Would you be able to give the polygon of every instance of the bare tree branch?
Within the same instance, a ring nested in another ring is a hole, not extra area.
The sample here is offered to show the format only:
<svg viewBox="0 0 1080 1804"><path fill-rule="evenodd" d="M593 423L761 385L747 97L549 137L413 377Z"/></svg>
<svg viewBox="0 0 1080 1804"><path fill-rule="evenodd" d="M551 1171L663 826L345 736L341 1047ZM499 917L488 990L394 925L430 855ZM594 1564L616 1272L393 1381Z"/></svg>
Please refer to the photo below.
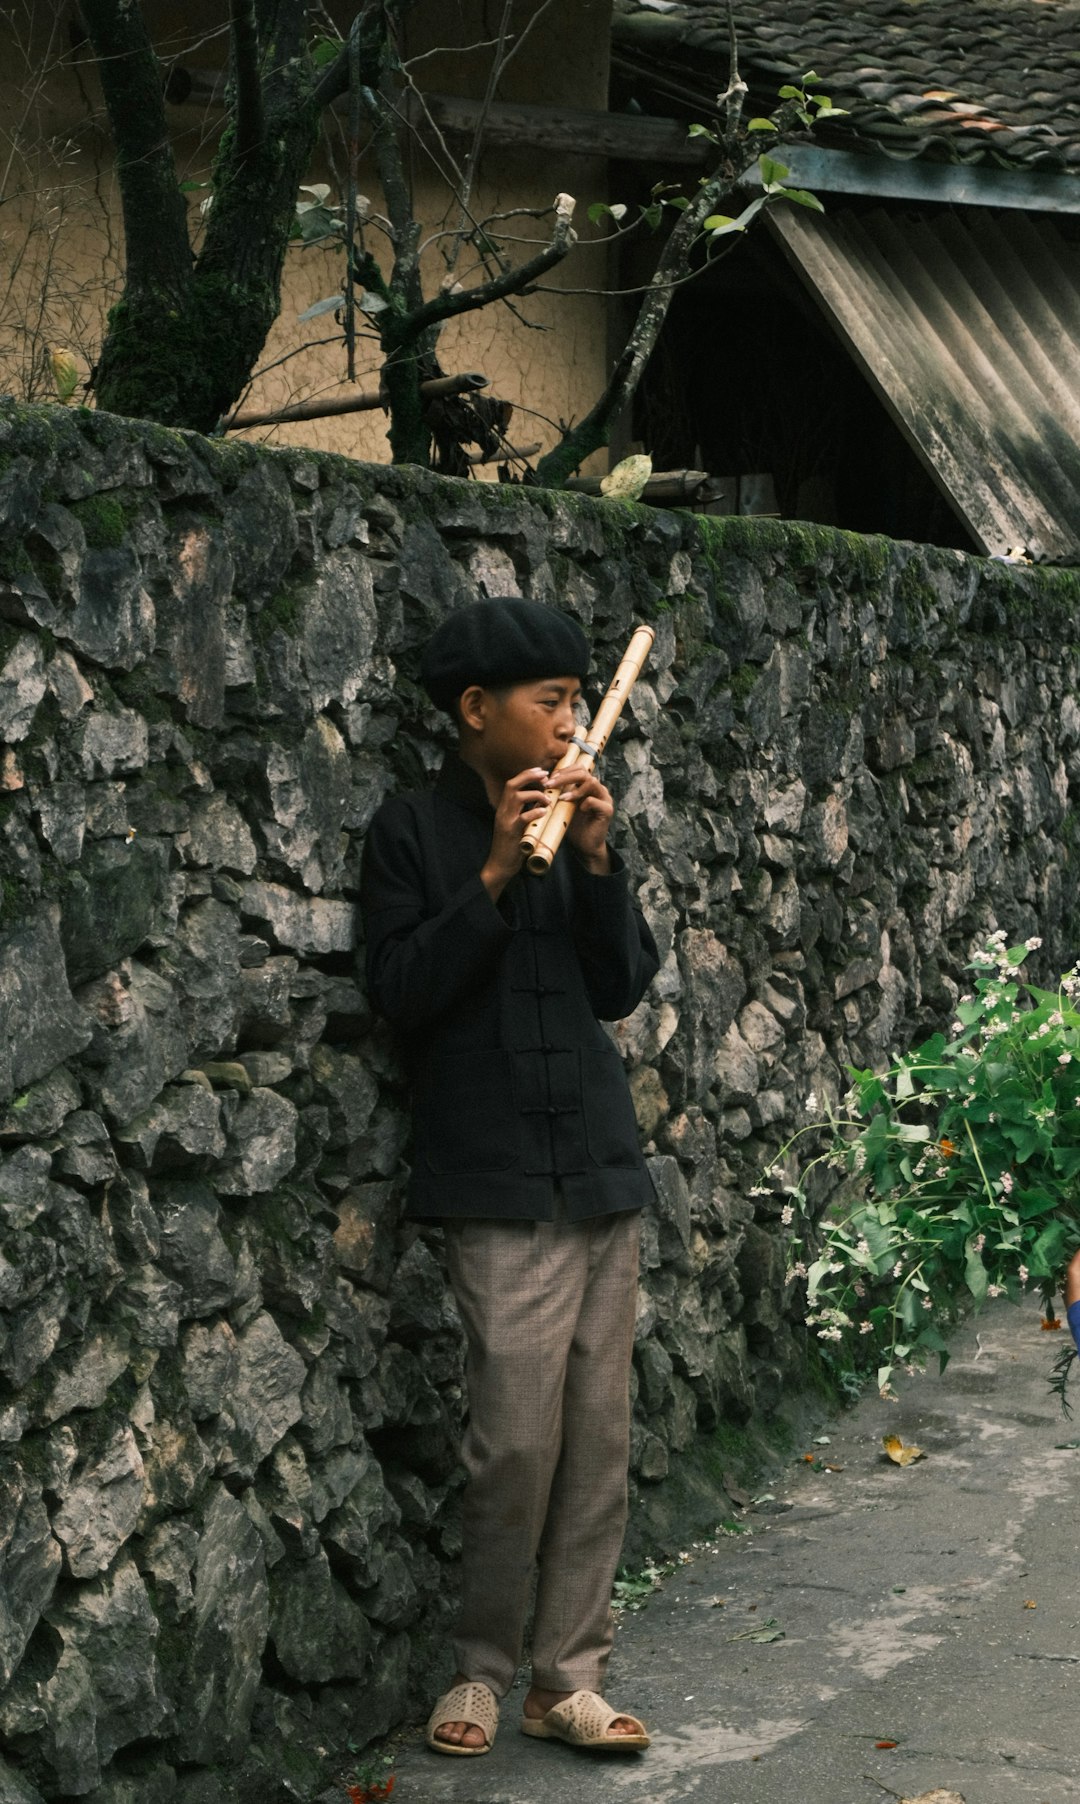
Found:
<svg viewBox="0 0 1080 1804"><path fill-rule="evenodd" d="M572 227L573 201L568 196L560 196L556 208L556 220L550 243L532 259L477 287L456 292L445 290L425 302L413 317L411 324L414 334L463 313L481 308L510 296L529 293L540 276L566 257L576 240Z"/></svg>
<svg viewBox="0 0 1080 1804"><path fill-rule="evenodd" d="M470 234L469 213L472 188L478 164L485 123L506 58L506 37L509 30L514 0L504 0L503 14L500 22L495 55L493 59L484 96L478 114L471 144L465 160L459 199L459 217L453 248L446 260L448 272L455 268L462 244Z"/></svg>

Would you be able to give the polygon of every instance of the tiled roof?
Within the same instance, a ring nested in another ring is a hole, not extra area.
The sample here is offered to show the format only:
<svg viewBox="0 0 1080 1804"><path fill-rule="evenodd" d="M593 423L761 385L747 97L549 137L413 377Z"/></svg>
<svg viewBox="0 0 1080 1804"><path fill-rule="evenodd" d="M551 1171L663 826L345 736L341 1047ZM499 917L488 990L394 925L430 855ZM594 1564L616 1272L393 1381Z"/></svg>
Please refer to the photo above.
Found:
<svg viewBox="0 0 1080 1804"><path fill-rule="evenodd" d="M740 64L756 105L771 111L779 84L815 68L834 103L851 111L817 142L864 142L892 155L1080 173L1080 5L1067 0L734 0ZM649 111L693 109L698 118L728 81L728 12L721 0L615 0L613 51L616 66Z"/></svg>

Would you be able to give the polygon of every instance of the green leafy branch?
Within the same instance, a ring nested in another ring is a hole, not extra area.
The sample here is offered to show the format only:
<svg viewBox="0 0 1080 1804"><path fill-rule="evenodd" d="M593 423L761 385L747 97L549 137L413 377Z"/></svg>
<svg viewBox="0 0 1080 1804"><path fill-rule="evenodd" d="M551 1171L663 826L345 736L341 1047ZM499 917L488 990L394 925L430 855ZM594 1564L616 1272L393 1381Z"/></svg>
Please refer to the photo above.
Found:
<svg viewBox="0 0 1080 1804"><path fill-rule="evenodd" d="M868 1338L879 1351L878 1383L887 1395L897 1365L948 1354L942 1331L966 1309L1000 1294L1017 1301L1041 1289L1047 1326L1057 1326L1052 1306L1067 1258L1080 1242L1080 962L1049 992L1021 980L1021 967L1038 940L1007 949L1000 933L973 957L974 990L958 1004L950 1038L938 1033L883 1074L856 1069L842 1110L804 1128L780 1151L770 1177L797 1159L797 1141L816 1134L818 1151L801 1165L785 1215L794 1228L790 1279L806 1283L807 1321L827 1349ZM809 1199L810 1174L821 1167L839 1174L830 1206L818 1221ZM1062 1398L1072 1361L1067 1351L1054 1368L1053 1388Z"/></svg>

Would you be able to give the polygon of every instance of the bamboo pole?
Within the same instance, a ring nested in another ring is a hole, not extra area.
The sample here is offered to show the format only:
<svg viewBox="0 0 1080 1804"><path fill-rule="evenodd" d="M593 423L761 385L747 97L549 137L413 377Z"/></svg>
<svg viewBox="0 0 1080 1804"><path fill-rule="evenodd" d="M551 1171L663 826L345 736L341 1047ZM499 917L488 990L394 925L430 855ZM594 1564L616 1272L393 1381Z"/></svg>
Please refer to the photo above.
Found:
<svg viewBox="0 0 1080 1804"><path fill-rule="evenodd" d="M624 655L588 729L588 737L579 736L556 766L557 771L573 768L591 772L604 749L632 688L639 677L655 638L654 628L641 624L636 628ZM535 876L546 876L576 809L575 802L555 798L543 816L528 827L523 835L522 844L527 869Z"/></svg>

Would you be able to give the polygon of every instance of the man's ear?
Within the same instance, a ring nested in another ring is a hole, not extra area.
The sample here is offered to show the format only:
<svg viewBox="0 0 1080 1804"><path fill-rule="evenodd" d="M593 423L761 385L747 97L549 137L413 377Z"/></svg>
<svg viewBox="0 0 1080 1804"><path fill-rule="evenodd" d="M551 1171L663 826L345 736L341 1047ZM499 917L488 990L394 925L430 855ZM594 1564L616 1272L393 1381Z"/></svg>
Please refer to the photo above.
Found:
<svg viewBox="0 0 1080 1804"><path fill-rule="evenodd" d="M473 685L462 692L457 701L460 724L474 732L482 732L489 716L491 698L488 691L480 685Z"/></svg>

